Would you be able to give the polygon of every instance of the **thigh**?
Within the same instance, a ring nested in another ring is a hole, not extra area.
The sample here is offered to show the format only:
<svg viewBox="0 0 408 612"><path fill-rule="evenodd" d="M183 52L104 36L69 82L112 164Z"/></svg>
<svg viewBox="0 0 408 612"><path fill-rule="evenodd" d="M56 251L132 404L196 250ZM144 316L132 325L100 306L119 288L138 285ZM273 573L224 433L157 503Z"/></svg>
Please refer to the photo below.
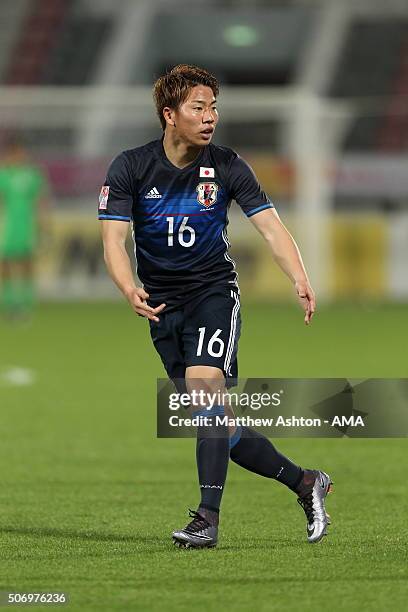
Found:
<svg viewBox="0 0 408 612"><path fill-rule="evenodd" d="M169 313L162 312L158 323L149 320L150 328L150 333L154 346L160 357L169 378L173 380L178 379L184 379L186 366L183 351L182 335L183 319L183 314L181 310L177 310ZM179 391L184 392L184 387Z"/></svg>
<svg viewBox="0 0 408 612"><path fill-rule="evenodd" d="M186 366L195 366L199 365L216 367L222 370L229 386L228 379L235 379L237 375L237 352L241 326L239 297L233 290L220 288L206 292L198 299L191 302L185 310L183 333L183 342Z"/></svg>

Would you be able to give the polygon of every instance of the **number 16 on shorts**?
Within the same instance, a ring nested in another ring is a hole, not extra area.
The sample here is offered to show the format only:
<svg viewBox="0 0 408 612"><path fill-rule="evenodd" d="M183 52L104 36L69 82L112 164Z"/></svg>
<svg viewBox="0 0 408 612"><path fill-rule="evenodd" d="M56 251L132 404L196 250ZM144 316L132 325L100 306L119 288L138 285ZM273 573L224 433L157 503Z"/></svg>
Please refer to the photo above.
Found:
<svg viewBox="0 0 408 612"><path fill-rule="evenodd" d="M198 357L202 355L203 347L207 342L206 347L207 353L211 356L217 358L223 356L225 344L223 340L219 337L222 332L222 329L217 329L209 339L206 336L206 327L201 327L198 329L199 335L198 345L196 354Z"/></svg>

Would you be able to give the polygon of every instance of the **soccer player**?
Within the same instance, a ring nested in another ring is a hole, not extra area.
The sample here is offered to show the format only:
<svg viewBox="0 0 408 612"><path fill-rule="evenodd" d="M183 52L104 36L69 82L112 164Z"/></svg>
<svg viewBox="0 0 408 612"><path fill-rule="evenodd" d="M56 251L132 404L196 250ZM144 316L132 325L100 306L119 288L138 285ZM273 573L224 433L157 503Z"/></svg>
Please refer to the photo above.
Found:
<svg viewBox="0 0 408 612"><path fill-rule="evenodd" d="M0 209L4 207L2 229L0 236L0 306L5 315L13 318L29 314L34 304L34 257L37 241L38 229L43 230L48 223L46 212L48 207L48 189L46 177L40 169L30 160L24 147L18 139L12 137L7 141L0 167Z"/></svg>
<svg viewBox="0 0 408 612"><path fill-rule="evenodd" d="M315 298L297 246L281 221L273 205L261 189L253 172L246 162L230 148L210 144L218 119L216 104L218 85L216 78L197 66L178 65L154 83L154 100L163 131L162 138L119 154L111 163L99 200L99 216L101 220L105 259L109 273L135 312L149 320L151 337L170 379L184 379L188 390L212 390L230 386L237 375L237 346L240 333L240 295L234 262L228 254L229 246L226 229L229 205L235 200L266 241L276 261L292 282L304 311L304 322L309 325L315 309ZM281 482L296 494L307 518L307 540L318 543L325 534L329 520L323 503L331 485L330 477L325 472L302 468L280 453L266 437L247 427L215 431L215 416L226 414L227 407L221 405L197 410L192 414L208 416L206 427L198 427L196 455L201 498L196 511L190 510L191 521L185 528L173 532L174 543L183 547L211 547L217 544L220 506L230 458L245 469ZM129 221L132 225L139 278L143 286L136 286L125 246Z"/></svg>

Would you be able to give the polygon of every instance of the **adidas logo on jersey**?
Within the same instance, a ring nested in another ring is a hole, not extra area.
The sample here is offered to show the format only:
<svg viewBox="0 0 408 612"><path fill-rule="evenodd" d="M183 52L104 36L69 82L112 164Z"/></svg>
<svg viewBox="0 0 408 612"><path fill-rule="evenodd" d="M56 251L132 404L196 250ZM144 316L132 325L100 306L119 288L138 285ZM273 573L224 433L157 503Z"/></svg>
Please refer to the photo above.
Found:
<svg viewBox="0 0 408 612"><path fill-rule="evenodd" d="M156 187L154 187L145 195L145 199L154 199L152 198L158 199L162 197L162 196L159 192Z"/></svg>

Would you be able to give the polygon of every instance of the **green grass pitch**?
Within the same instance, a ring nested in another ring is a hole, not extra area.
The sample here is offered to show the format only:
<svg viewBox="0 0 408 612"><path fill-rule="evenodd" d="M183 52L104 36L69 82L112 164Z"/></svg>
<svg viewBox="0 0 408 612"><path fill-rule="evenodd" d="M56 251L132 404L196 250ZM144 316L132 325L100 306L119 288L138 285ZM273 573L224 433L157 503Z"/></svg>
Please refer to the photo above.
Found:
<svg viewBox="0 0 408 612"><path fill-rule="evenodd" d="M122 304L65 304L40 306L31 325L11 326L0 321L0 422L1 426L0 549L1 560L0 589L22 592L65 590L70 596L69 610L209 611L332 610L404 610L407 602L406 513L406 440L297 439L276 441L280 449L305 467L320 467L330 472L336 485L326 505L333 521L328 537L316 546L306 543L304 516L293 494L275 482L250 474L231 463L223 504L219 548L212 550L178 550L171 544L170 531L185 524L188 506L195 508L198 499L193 440L156 440L155 435L155 379L164 372L151 344L146 323ZM240 357L240 376L323 377L408 377L408 306L399 305L321 307L311 327L306 328L296 307L244 305ZM10 384L5 374L15 367L32 371L35 380L29 385Z"/></svg>

